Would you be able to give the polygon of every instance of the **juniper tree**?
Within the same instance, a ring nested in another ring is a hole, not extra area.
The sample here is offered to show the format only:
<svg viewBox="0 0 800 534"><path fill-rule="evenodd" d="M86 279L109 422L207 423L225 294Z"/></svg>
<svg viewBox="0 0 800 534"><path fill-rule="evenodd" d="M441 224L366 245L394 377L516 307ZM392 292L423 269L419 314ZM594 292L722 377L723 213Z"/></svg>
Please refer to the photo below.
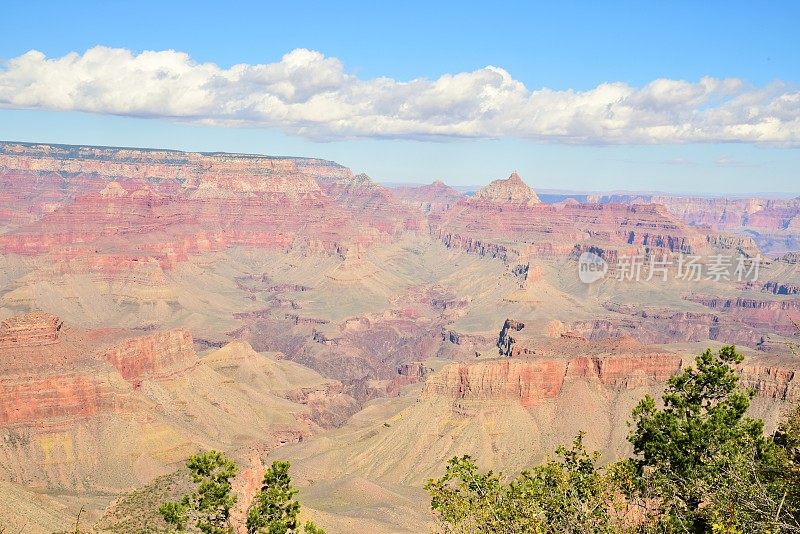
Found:
<svg viewBox="0 0 800 534"><path fill-rule="evenodd" d="M633 410L633 430L629 437L636 455L632 462L640 478L642 488L650 488L649 497L656 497L661 505L663 529L687 532L706 532L711 530L713 509L706 505L713 502L714 492L725 483L726 474L736 470L735 463L743 451L752 452L753 461L770 462L775 450L763 434L763 422L745 415L755 392L740 387L738 374L733 366L742 362L743 356L732 346L724 346L716 354L709 349L695 359L695 367L689 367L669 379L662 399L664 407L658 408L654 399L648 395Z"/></svg>
<svg viewBox="0 0 800 534"><path fill-rule="evenodd" d="M237 498L232 494L230 481L237 473L236 464L221 452L212 450L191 456L185 464L196 487L195 491L183 495L181 501L164 503L159 510L165 521L177 532L184 532L189 529L207 534L228 534L234 532L229 522L231 508L235 505Z"/></svg>
<svg viewBox="0 0 800 534"><path fill-rule="evenodd" d="M300 510L300 503L294 498L298 491L293 485L289 473L290 463L286 461L274 461L270 467L265 472L260 491L255 497L248 511L247 520L247 534L292 534L299 533L298 515ZM324 531L311 522L307 522L304 528L305 534L324 534Z"/></svg>

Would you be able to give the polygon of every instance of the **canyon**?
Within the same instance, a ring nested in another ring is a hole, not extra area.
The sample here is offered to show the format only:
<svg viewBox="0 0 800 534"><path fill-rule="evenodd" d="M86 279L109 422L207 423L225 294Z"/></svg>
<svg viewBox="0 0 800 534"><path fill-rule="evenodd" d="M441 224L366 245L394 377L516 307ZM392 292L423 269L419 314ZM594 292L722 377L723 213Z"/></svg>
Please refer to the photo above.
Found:
<svg viewBox="0 0 800 534"><path fill-rule="evenodd" d="M121 532L158 520L157 513L135 518L127 507L137 499L174 498L187 481L181 465L193 452L216 447L244 467L234 484L245 505L265 465L277 458L289 458L307 515L330 532L420 532L431 526L422 484L455 455L473 454L482 466L512 474L536 464L583 429L587 445L609 461L628 453L626 419L644 394L658 395L667 380L706 348L735 343L746 357L739 369L742 383L756 392L751 411L773 429L787 408L800 401L800 264L797 260L800 203L783 199L705 199L648 195L615 195L553 198L537 194L516 171L468 196L442 183L391 188L338 164L320 159L0 142L0 499L11 504L0 515L0 526L40 533L69 528L81 507L99 532ZM757 276L707 276L714 256L760 262ZM579 278L580 259L587 252L607 263L608 273L589 284ZM680 261L697 256L704 271L695 280L679 276ZM642 277L620 276L624 258L641 257ZM655 262L668 266L654 277Z"/></svg>

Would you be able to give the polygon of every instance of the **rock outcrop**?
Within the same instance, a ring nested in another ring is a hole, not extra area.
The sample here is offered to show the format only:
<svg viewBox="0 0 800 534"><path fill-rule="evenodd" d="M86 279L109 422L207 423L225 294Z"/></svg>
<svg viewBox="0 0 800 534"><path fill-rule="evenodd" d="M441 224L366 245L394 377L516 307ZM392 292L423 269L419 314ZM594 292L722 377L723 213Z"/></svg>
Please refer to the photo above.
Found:
<svg viewBox="0 0 800 534"><path fill-rule="evenodd" d="M184 329L180 329L155 334L126 341L107 350L101 356L112 365L125 380L135 385L140 384L143 377L160 378L183 371L199 362L194 349L191 333Z"/></svg>
<svg viewBox="0 0 800 534"><path fill-rule="evenodd" d="M676 195L672 196L637 195L610 195L596 198L594 202L635 204L645 202L663 205L671 213L693 226L708 228L715 232L730 232L755 235L755 242L768 253L780 253L790 250L797 250L797 230L800 226L800 198L788 199L744 198L735 199L696 197Z"/></svg>
<svg viewBox="0 0 800 534"><path fill-rule="evenodd" d="M22 316L16 316L0 322L0 349L10 349L22 347L34 347L55 344L58 340L59 333L64 323L55 315L37 312Z"/></svg>
<svg viewBox="0 0 800 534"><path fill-rule="evenodd" d="M342 391L343 386L295 363L281 364L241 342L200 359L195 352L190 331L183 329L153 332L143 335L121 329L88 331L66 326L54 315L38 313L5 319L0 334L4 341L0 346L0 471L6 479L31 486L70 491L102 491L112 495L167 472L200 446L227 449L257 447L268 450L284 441L303 439L325 426L339 425L358 409L358 403Z"/></svg>
<svg viewBox="0 0 800 534"><path fill-rule="evenodd" d="M463 362L450 364L426 379L422 397L446 397L457 405L462 402L517 402L526 407L534 407L557 398L568 383L583 382L617 393L629 389L662 387L666 380L691 362L678 354L638 345L636 350L625 350L608 353L569 356L547 355L532 355L467 363ZM740 369L743 386L753 388L760 398L793 402L800 399L799 366L794 362L757 359L748 359ZM567 346L562 353L575 353L575 346ZM586 345L587 352L595 351Z"/></svg>
<svg viewBox="0 0 800 534"><path fill-rule="evenodd" d="M508 179L495 181L471 197L463 199L446 212L431 214L431 234L449 247L501 259L508 262L530 258L567 258L576 248L596 248L605 250L607 255L647 253L659 256L672 253L694 253L705 249L708 245L707 235L689 227L669 213L663 206L652 204L601 204L569 202L555 205L541 203L535 193L522 182L518 175L514 174Z"/></svg>
<svg viewBox="0 0 800 534"><path fill-rule="evenodd" d="M450 365L426 379L423 395L428 396L438 395L451 398L455 401L500 401L515 400L526 406L536 406L561 394L565 381L581 380L595 383L614 390L640 387L662 383L681 368L682 359L677 355L665 353L641 355L592 356L569 358L553 358L539 357L502 359L469 364L459 363Z"/></svg>
<svg viewBox="0 0 800 534"><path fill-rule="evenodd" d="M414 207L428 214L434 212L446 211L455 205L458 201L462 199L463 195L453 188L438 180L428 185L414 187L406 186L396 187L392 189L393 194L404 203Z"/></svg>
<svg viewBox="0 0 800 534"><path fill-rule="evenodd" d="M507 179L501 179L493 181L488 185L476 192L474 196L475 199L499 203L504 203L523 204L528 205L537 204L541 202L537 195L522 179L515 170Z"/></svg>

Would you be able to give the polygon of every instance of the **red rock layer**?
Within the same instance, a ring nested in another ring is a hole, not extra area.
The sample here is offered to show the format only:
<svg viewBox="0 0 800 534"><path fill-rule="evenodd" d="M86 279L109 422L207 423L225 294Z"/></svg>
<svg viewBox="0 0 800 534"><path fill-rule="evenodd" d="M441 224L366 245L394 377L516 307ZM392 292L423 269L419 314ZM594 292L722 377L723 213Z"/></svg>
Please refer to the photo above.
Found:
<svg viewBox="0 0 800 534"><path fill-rule="evenodd" d="M683 358L677 355L640 346L639 351L566 357L542 355L481 361L474 363L453 363L426 378L423 396L444 396L455 401L516 401L525 406L535 406L560 395L566 383L572 381L586 381L614 391L663 385L669 377L680 371L684 364ZM758 359L748 359L740 369L742 386L754 389L759 397L776 400L796 402L800 397L800 382L796 362L777 361ZM567 346L562 353L574 352L575 347Z"/></svg>
<svg viewBox="0 0 800 534"><path fill-rule="evenodd" d="M103 358L111 364L126 381L137 384L144 375L157 377L183 370L197 363L198 359L193 347L192 337L189 331L180 329L155 334L126 341L104 352Z"/></svg>
<svg viewBox="0 0 800 534"><path fill-rule="evenodd" d="M18 423L40 422L55 418L94 415L103 411L118 411L126 402L125 392L114 388L110 382L101 375L89 374L75 374L69 373L49 376L5 377L0 378L0 427Z"/></svg>
<svg viewBox="0 0 800 534"><path fill-rule="evenodd" d="M798 369L787 366L779 362L747 363L742 368L743 375L742 382L744 386L755 390L758 396L771 399L784 400L796 402L800 399L800 376Z"/></svg>
<svg viewBox="0 0 800 534"><path fill-rule="evenodd" d="M386 394L390 396L397 395L404 386L423 382L434 370L421 362L410 362L399 365L397 371L397 375L390 380L386 388Z"/></svg>
<svg viewBox="0 0 800 534"><path fill-rule="evenodd" d="M795 336L800 334L800 301L796 299L786 300L763 300L740 297L734 299L715 297L692 297L688 300L699 303L725 316L730 317L753 328L789 336Z"/></svg>
<svg viewBox="0 0 800 534"><path fill-rule="evenodd" d="M119 261L152 257L167 268L193 254L241 245L283 250L297 246L344 254L350 249L394 239L400 232L421 228L421 216L398 203L385 188L359 177L353 177L347 168L321 160L243 155L186 153L160 150L122 149L0 143L0 181L4 186L0 203L5 209L0 215L0 224L11 229L0 236L0 252L33 255L49 253L64 259L82 259L97 255Z"/></svg>
<svg viewBox="0 0 800 534"><path fill-rule="evenodd" d="M661 205L584 204L570 203L552 205L498 200L492 197L476 197L461 200L455 207L441 215L431 217L433 235L449 246L488 256L499 257L507 260L518 257L568 256L577 246L598 247L616 255L616 250L634 252L640 247L657 254L666 252L679 253L691 253L706 247L706 235L688 227L668 213Z"/></svg>
<svg viewBox="0 0 800 534"><path fill-rule="evenodd" d="M757 198L735 199L684 197L653 197L650 201L664 205L672 212L691 224L706 225L722 230L733 230L745 227L765 232L785 231L800 228L800 199L779 199L769 200Z"/></svg>
<svg viewBox="0 0 800 534"><path fill-rule="evenodd" d="M605 387L618 390L650 385L664 381L681 368L681 357L668 354L656 354L634 355L625 356L557 358L514 358L481 362L472 364L464 363L452 364L426 379L423 395L427 396L442 395L458 400L515 400L526 406L534 406L559 395L566 380L583 380L594 381Z"/></svg>
<svg viewBox="0 0 800 534"><path fill-rule="evenodd" d="M392 234L402 230L418 230L424 226L424 218L418 213L399 201L392 192L376 183L368 176L362 173L353 177L347 176L328 176L317 178L323 191L355 219L363 220L373 227L387 234Z"/></svg>
<svg viewBox="0 0 800 534"><path fill-rule="evenodd" d="M591 199L596 202L615 202L629 204L648 202L661 204L675 216L693 226L704 227L716 232L755 233L757 242L771 252L777 253L797 249L797 231L800 227L800 198L788 199L776 199L750 198L736 199L672 196L612 195Z"/></svg>
<svg viewBox="0 0 800 534"><path fill-rule="evenodd" d="M167 331L121 341L119 332L107 332L87 333L64 327L60 319L50 314L34 313L6 319L0 326L0 426L18 423L39 423L56 418L89 416L104 412L117 412L126 410L133 405L130 387L123 380L134 382L146 374L156 377L188 366L197 361L190 333L184 330Z"/></svg>
<svg viewBox="0 0 800 534"><path fill-rule="evenodd" d="M33 347L57 343L59 332L63 324L59 318L51 314L35 312L26 316L16 316L0 322L0 349L11 349L23 347Z"/></svg>

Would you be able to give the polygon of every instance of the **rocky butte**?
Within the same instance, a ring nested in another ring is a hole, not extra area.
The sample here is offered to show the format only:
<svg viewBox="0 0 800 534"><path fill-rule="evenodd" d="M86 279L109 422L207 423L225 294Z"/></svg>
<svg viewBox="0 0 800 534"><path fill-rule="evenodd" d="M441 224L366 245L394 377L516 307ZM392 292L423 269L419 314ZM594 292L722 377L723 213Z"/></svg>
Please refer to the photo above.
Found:
<svg viewBox="0 0 800 534"><path fill-rule="evenodd" d="M576 247L592 248L613 260L620 252L636 251L638 246L657 252L687 252L698 251L706 245L707 237L673 216L662 206L654 204L583 204L569 201L554 205L541 203L536 193L525 184L517 173L513 173L508 179L494 181L471 197L463 199L449 211L432 219L435 234L448 246L510 261L516 258L568 256Z"/></svg>

